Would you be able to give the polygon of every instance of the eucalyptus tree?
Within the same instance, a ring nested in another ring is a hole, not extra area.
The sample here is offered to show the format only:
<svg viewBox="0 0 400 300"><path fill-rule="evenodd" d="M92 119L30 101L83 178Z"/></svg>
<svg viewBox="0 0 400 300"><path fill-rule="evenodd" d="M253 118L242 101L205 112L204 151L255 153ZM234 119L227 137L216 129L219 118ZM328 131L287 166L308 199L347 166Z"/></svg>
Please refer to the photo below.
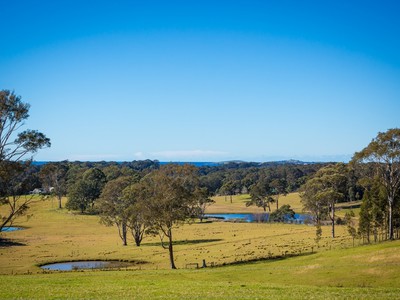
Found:
<svg viewBox="0 0 400 300"><path fill-rule="evenodd" d="M173 229L189 219L193 213L193 208L196 204L196 197L195 190L198 185L197 169L193 166L187 165L182 166L170 164L161 167L160 169L152 172L143 178L141 182L141 198L146 200L142 202L143 206L142 209L147 221L151 224L152 229L159 234L163 248L168 248L171 268L176 269L174 260L173 243ZM168 237L168 247L164 246L164 237Z"/></svg>
<svg viewBox="0 0 400 300"><path fill-rule="evenodd" d="M387 204L386 199L386 192L384 188L380 182L377 178L364 178L359 181L365 189L360 208L359 221L359 226L358 230L361 236L366 239L369 244L370 240L370 235L373 234L375 242L377 241L378 237L378 230L386 230L387 225L385 221L387 218L387 212L386 208Z"/></svg>
<svg viewBox="0 0 400 300"><path fill-rule="evenodd" d="M200 222L202 222L204 218L205 212L207 207L216 202L210 198L209 192L207 188L205 187L197 188L196 188L194 192L196 200L194 207L194 215L200 219Z"/></svg>
<svg viewBox="0 0 400 300"><path fill-rule="evenodd" d="M58 199L58 206L60 210L62 207L62 197L66 196L67 192L67 175L69 167L66 163L60 162L62 163L49 163L43 166L40 171L39 175L43 186L48 191Z"/></svg>
<svg viewBox="0 0 400 300"><path fill-rule="evenodd" d="M225 196L225 200L226 200L226 196L230 195L230 203L232 203L232 197L235 193L235 191L237 188L237 182L233 180L229 179L225 180L224 180L223 184L219 190L219 192Z"/></svg>
<svg viewBox="0 0 400 300"><path fill-rule="evenodd" d="M152 226L151 227L152 221L151 214L146 213L146 189L147 187L145 181L135 182L131 184L123 190L123 199L127 204L126 212L126 216L127 227L129 228L136 245L136 246L140 246L146 232L147 233L153 233Z"/></svg>
<svg viewBox="0 0 400 300"><path fill-rule="evenodd" d="M138 175L138 171L136 171L127 167L128 166L118 165L116 162L115 164L109 165L103 168L102 167L102 171L106 176L107 181L109 181L117 178L123 176L140 176Z"/></svg>
<svg viewBox="0 0 400 300"><path fill-rule="evenodd" d="M324 167L317 171L317 173L303 185L300 194L304 209L313 213L316 219L317 226L320 226L321 217L324 215L328 215L331 221L332 233L332 237L335 238L335 204L345 198L347 179L346 174L347 168L344 164L341 163Z"/></svg>
<svg viewBox="0 0 400 300"><path fill-rule="evenodd" d="M321 221L324 219L328 212L327 205L322 200L319 196L319 191L323 188L319 181L315 180L312 178L307 181L301 186L300 191L301 202L303 206L303 211L307 212L311 214L314 220L315 226L320 227L321 225Z"/></svg>
<svg viewBox="0 0 400 300"><path fill-rule="evenodd" d="M105 175L108 182L113 180L116 179L121 176L120 168L115 164L111 165L110 165L103 168L102 171Z"/></svg>
<svg viewBox="0 0 400 300"><path fill-rule="evenodd" d="M284 177L272 180L270 184L273 193L275 197L276 207L277 211L279 208L279 199L280 195L286 196L287 194L287 183L286 176L284 176Z"/></svg>
<svg viewBox="0 0 400 300"><path fill-rule="evenodd" d="M251 199L250 200L246 202L246 206L250 206L255 205L255 206L263 208L264 212L266 212L267 208L270 213L271 209L271 204L275 201L272 196L273 194L272 190L268 182L260 180L260 181L250 187L250 195Z"/></svg>
<svg viewBox="0 0 400 300"><path fill-rule="evenodd" d="M388 239L394 239L393 216L393 210L396 205L396 199L399 198L400 188L400 128L393 128L395 129L390 129L385 132L379 132L377 136L362 150L354 154L352 161L356 163L371 163L374 167L379 176L379 179L386 191L388 210Z"/></svg>
<svg viewBox="0 0 400 300"><path fill-rule="evenodd" d="M29 208L29 205L40 199L38 195L29 195L25 194L26 190L30 190L33 186L30 186L30 180L28 171L30 162L20 162L2 161L0 167L0 205L1 209L0 220L0 231L6 226L11 226L16 219L16 218L26 213Z"/></svg>
<svg viewBox="0 0 400 300"><path fill-rule="evenodd" d="M293 209L288 204L284 204L286 205L283 205L278 209L271 213L269 220L273 222L284 222L289 219L294 219L295 217L295 213Z"/></svg>
<svg viewBox="0 0 400 300"><path fill-rule="evenodd" d="M40 149L51 146L50 139L40 132L28 129L23 131L19 131L29 116L29 111L30 105L21 101L21 97L8 90L1 90L0 93L0 209L0 231L5 226L9 225L16 217L25 213L29 206L35 198L32 196L25 196L17 195L16 192L21 191L21 185L26 181L21 178L27 176L27 169L31 161L26 160L28 155L32 155Z"/></svg>
<svg viewBox="0 0 400 300"><path fill-rule="evenodd" d="M129 209L130 203L124 196L124 190L131 184L132 184L135 178L128 176L122 176L107 182L104 187L101 194L99 199L97 201L97 208L100 214L100 222L106 226L110 226L117 225L119 235L125 247L127 244L127 229L129 217Z"/></svg>
<svg viewBox="0 0 400 300"><path fill-rule="evenodd" d="M96 168L92 168L84 171L82 178L75 182L70 188L68 192L68 200L65 206L69 209L76 210L80 210L82 213L89 208L93 209L95 200L99 198L103 188L106 182L106 177L100 169Z"/></svg>
<svg viewBox="0 0 400 300"><path fill-rule="evenodd" d="M16 95L8 90L2 90L0 93L0 162L5 161L20 161L27 157L26 155L35 153L40 149L51 146L50 140L42 133L34 130L28 129L18 133L19 129L23 126L25 121L29 116L29 111L30 105L21 101L21 97Z"/></svg>

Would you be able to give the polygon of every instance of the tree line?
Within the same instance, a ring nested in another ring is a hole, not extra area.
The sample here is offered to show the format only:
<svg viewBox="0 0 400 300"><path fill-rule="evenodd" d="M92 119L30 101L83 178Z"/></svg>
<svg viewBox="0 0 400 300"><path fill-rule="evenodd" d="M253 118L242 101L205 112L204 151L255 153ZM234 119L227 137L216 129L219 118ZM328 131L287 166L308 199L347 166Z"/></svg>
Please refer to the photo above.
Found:
<svg viewBox="0 0 400 300"><path fill-rule="evenodd" d="M350 212L345 218L348 224L349 232L353 237L360 237L370 242L371 235L376 242L380 236L384 239L400 238L400 129L394 128L378 134L364 149L355 153L351 161L347 165L342 163L326 166L318 170L300 189L300 193L305 210L313 213L316 226L317 241L321 234L321 221L329 219L331 223L332 237L335 237L335 225L337 221L335 214L336 204L345 200L361 200L358 230L350 224L353 216Z"/></svg>

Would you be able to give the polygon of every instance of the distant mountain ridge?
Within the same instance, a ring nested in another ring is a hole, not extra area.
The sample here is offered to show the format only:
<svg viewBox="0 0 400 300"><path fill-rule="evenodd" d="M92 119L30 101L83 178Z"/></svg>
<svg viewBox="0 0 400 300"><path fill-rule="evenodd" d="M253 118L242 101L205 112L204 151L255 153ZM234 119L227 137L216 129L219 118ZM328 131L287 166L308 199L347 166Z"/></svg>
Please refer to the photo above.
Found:
<svg viewBox="0 0 400 300"><path fill-rule="evenodd" d="M160 165L171 164L177 164L181 165L186 164L191 164L200 167L224 166L232 164L243 165L261 166L284 165L305 165L318 164L322 162L306 162L298 160L290 159L288 160L273 161L261 162L249 162L240 160L236 160L216 162L185 162L177 161L163 162L159 162ZM32 164L38 166L53 162L54 161L33 161ZM108 163L116 163L120 164L127 163L124 161L111 161ZM142 160L145 161L147 160ZM153 160L156 161L158 160ZM73 162L75 161L70 161ZM97 162L92 162L95 163Z"/></svg>

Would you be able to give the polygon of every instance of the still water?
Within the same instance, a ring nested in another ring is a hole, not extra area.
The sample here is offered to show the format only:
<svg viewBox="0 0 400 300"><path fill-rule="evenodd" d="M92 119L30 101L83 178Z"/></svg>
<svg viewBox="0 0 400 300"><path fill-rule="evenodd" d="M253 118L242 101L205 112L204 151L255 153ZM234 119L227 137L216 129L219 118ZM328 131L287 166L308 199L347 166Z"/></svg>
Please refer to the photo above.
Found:
<svg viewBox="0 0 400 300"><path fill-rule="evenodd" d="M229 214L205 214L206 219L207 218L213 218L220 219L226 221L233 221L235 220L245 222L268 222L269 220L269 213L231 213ZM306 223L311 220L311 216L306 214L295 214L294 218L290 218L289 215L285 221L285 223L303 224Z"/></svg>
<svg viewBox="0 0 400 300"><path fill-rule="evenodd" d="M132 264L127 262L111 261L75 261L73 262L66 262L50 264L45 265L41 266L42 269L56 271L68 271L86 269L94 269L117 268L126 267Z"/></svg>
<svg viewBox="0 0 400 300"><path fill-rule="evenodd" d="M8 232L22 230L25 228L17 227L13 227L5 226L7 227L3 227L1 231L4 232Z"/></svg>

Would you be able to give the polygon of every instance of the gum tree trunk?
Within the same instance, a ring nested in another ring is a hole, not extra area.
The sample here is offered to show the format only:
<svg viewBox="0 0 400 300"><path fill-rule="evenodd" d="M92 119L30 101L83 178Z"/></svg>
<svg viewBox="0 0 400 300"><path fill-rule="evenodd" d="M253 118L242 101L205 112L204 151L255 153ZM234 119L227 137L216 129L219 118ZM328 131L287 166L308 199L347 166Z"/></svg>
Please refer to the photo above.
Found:
<svg viewBox="0 0 400 300"><path fill-rule="evenodd" d="M169 248L169 255L170 259L171 269L176 269L176 267L174 261L173 248L172 231L170 227L168 230L169 245L168 250Z"/></svg>
<svg viewBox="0 0 400 300"><path fill-rule="evenodd" d="M333 202L331 205L331 214L332 234L332 238L335 238L335 205Z"/></svg>
<svg viewBox="0 0 400 300"><path fill-rule="evenodd" d="M127 246L127 225L124 221L122 224L122 234L123 246Z"/></svg>
<svg viewBox="0 0 400 300"><path fill-rule="evenodd" d="M392 218L393 210L393 200L390 196L388 201L389 205L389 211L388 222L389 240L393 240L394 239L393 230L393 222Z"/></svg>

